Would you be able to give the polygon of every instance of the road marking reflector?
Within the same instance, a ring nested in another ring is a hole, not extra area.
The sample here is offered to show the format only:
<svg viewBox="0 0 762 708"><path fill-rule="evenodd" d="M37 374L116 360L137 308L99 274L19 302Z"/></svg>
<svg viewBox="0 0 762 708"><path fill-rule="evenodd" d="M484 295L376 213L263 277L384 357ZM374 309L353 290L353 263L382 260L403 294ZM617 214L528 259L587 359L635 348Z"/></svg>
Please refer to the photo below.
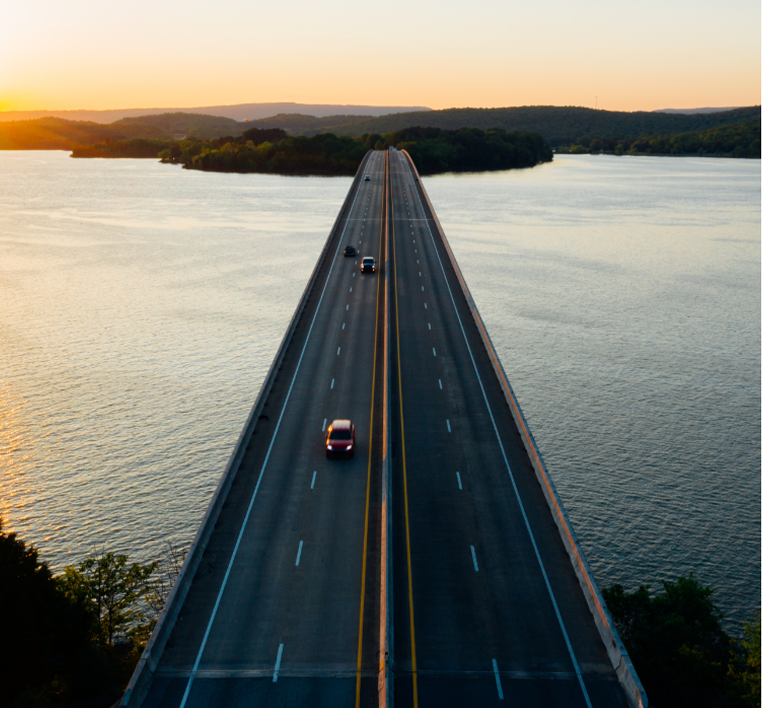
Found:
<svg viewBox="0 0 762 708"><path fill-rule="evenodd" d="M324 433L326 426L327 422L327 418L325 418L323 423L322 430Z"/></svg>
<svg viewBox="0 0 762 708"><path fill-rule="evenodd" d="M338 347L337 354L338 357L340 354L341 347Z"/></svg>
<svg viewBox="0 0 762 708"><path fill-rule="evenodd" d="M446 419L448 431L448 433L451 433L451 427L449 419Z"/></svg>
<svg viewBox="0 0 762 708"><path fill-rule="evenodd" d="M433 354L436 358L436 350L437 349L433 348L432 347Z"/></svg>
<svg viewBox="0 0 762 708"><path fill-rule="evenodd" d="M300 540L299 547L296 559L295 566L298 567L299 565L302 552L303 544L303 540Z"/></svg>
<svg viewBox="0 0 762 708"><path fill-rule="evenodd" d="M428 323L428 327L430 331L431 329L431 323Z"/></svg>
<svg viewBox="0 0 762 708"><path fill-rule="evenodd" d="M350 287L349 292L351 293L353 289L354 288Z"/></svg>
<svg viewBox="0 0 762 708"><path fill-rule="evenodd" d="M496 682L498 694L500 700L504 700L500 677L496 660L493 657L492 661Z"/></svg>
<svg viewBox="0 0 762 708"><path fill-rule="evenodd" d="M424 308L427 309L427 303L424 303Z"/></svg>
<svg viewBox="0 0 762 708"><path fill-rule="evenodd" d="M456 472L456 474L459 488L462 492L462 485L461 478L459 472Z"/></svg>
<svg viewBox="0 0 762 708"><path fill-rule="evenodd" d="M346 329L345 328L346 323L344 322L342 325L342 330Z"/></svg>
<svg viewBox="0 0 762 708"><path fill-rule="evenodd" d="M475 551L475 549L473 545L470 546L471 550L471 553L475 570L477 572L479 572Z"/></svg>
<svg viewBox="0 0 762 708"><path fill-rule="evenodd" d="M349 306L349 304L346 305L346 309L348 312Z"/></svg>
<svg viewBox="0 0 762 708"><path fill-rule="evenodd" d="M330 389L331 387L331 391L334 387L335 380L333 377L331 383Z"/></svg>
<svg viewBox="0 0 762 708"><path fill-rule="evenodd" d="M313 475L311 485L311 489L315 489L314 488L316 477L317 472L316 469L313 473Z"/></svg>
<svg viewBox="0 0 762 708"><path fill-rule="evenodd" d="M424 286L421 286L421 290L424 291Z"/></svg>
<svg viewBox="0 0 762 708"><path fill-rule="evenodd" d="M281 663L282 656L284 645L282 642L279 646L279 648L275 666L273 678L273 682L277 682L278 678L278 675Z"/></svg>
<svg viewBox="0 0 762 708"><path fill-rule="evenodd" d="M440 390L443 390L442 381L441 383L441 379L442 378L438 379Z"/></svg>

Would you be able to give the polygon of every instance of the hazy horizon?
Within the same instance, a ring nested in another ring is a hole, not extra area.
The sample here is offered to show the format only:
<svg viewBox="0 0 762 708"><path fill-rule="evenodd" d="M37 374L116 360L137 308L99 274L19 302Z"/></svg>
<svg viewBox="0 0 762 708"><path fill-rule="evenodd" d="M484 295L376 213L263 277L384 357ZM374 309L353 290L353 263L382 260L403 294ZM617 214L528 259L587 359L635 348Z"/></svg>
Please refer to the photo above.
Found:
<svg viewBox="0 0 762 708"><path fill-rule="evenodd" d="M404 112L443 110L448 109L433 109L423 106L380 106L336 104L309 104L293 102L269 102L265 103L248 103L227 105L182 107L178 106L110 109L80 109L0 110L0 122L7 122L17 120L31 120L47 117L61 118L78 121L86 121L104 124L112 123L123 118L179 112L218 116L240 121L268 118L280 114L300 114L322 117L340 115L351 115L372 117ZM682 114L713 113L737 109L742 106L707 106L698 108L662 108L647 112L678 113ZM451 106L450 109L469 108L474 107ZM518 108L522 106L502 106L498 108Z"/></svg>

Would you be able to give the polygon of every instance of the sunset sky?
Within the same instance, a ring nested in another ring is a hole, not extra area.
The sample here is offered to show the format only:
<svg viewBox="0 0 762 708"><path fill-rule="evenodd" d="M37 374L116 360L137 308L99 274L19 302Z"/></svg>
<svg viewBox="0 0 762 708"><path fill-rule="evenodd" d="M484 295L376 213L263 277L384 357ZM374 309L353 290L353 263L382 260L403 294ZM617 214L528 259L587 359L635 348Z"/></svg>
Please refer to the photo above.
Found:
<svg viewBox="0 0 762 708"><path fill-rule="evenodd" d="M760 104L760 0L643 0L637 3L493 0L392 0L382 3L341 0L275 2L134 0L130 4L86 0L8 0L0 4L0 110L81 109L196 106L256 102L352 103L377 105L474 106L487 107L538 104L595 106L615 111Z"/></svg>

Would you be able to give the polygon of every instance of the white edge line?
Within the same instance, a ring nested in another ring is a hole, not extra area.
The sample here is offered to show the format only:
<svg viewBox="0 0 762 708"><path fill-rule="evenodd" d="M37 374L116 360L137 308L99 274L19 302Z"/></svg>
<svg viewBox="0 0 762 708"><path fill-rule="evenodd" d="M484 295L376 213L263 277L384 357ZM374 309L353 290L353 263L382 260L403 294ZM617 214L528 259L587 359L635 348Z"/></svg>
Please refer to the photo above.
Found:
<svg viewBox="0 0 762 708"><path fill-rule="evenodd" d="M486 394L473 354L464 329L436 243L434 239L429 220L426 218L426 225L445 280L448 291L474 368L487 409L489 413L498 442L522 515L527 530L547 589L573 665L587 706L593 708L579 666L552 589L542 560L521 498L491 409ZM415 191L422 211L425 214L418 190ZM408 161L405 160L408 170L412 172Z"/></svg>
<svg viewBox="0 0 762 708"><path fill-rule="evenodd" d="M273 675L273 682L277 682L282 656L284 645L282 642L279 646L276 662Z"/></svg>
<svg viewBox="0 0 762 708"><path fill-rule="evenodd" d="M499 700L504 700L503 689L502 691L501 681L498 669L497 661L493 657L492 661L493 669L495 677L497 688Z"/></svg>
<svg viewBox="0 0 762 708"><path fill-rule="evenodd" d="M338 244L311 324L298 362L277 424L272 436L270 444L242 525L208 624L179 708L184 708L186 703L204 650L235 559L256 497L278 432L305 352L325 293L341 246L348 223L347 218ZM360 189L358 189L352 202L348 216L352 213ZM279 655L282 651L282 644Z"/></svg>

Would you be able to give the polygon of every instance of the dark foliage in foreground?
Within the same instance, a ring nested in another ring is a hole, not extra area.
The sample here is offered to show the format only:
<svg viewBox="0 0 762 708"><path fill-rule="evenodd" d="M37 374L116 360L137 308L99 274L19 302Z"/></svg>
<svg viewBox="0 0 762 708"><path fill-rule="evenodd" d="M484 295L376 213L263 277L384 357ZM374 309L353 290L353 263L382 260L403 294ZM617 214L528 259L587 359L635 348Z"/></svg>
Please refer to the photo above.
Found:
<svg viewBox="0 0 762 708"><path fill-rule="evenodd" d="M3 659L0 663L0 705L4 708L44 708L49 705L72 706L84 701L88 708L109 708L124 690L144 647L154 620L141 611L141 603L150 609L157 601L149 596L159 587L148 582L158 564L128 564L126 556L104 553L85 561L76 567L68 567L62 576L53 576L45 563L39 561L37 550L12 534L3 533L0 520L0 624L3 640Z"/></svg>
<svg viewBox="0 0 762 708"><path fill-rule="evenodd" d="M733 641L721 627L722 614L712 600L713 590L701 584L691 575L677 579L674 583L663 581L663 593L653 595L647 585L629 594L619 584L603 590L603 595L652 705L656 707L684 708L727 708L759 706L759 616L746 626L746 638L740 642Z"/></svg>

